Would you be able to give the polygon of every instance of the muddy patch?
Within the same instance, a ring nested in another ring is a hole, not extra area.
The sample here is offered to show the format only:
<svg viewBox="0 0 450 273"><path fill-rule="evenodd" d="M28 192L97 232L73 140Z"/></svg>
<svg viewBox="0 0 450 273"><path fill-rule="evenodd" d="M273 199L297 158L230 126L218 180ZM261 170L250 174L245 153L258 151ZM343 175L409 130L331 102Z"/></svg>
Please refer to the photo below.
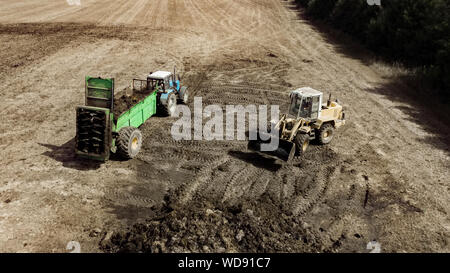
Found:
<svg viewBox="0 0 450 273"><path fill-rule="evenodd" d="M266 195L255 201L243 202L237 205L213 204L207 201L196 201L188 206L173 208L170 204L170 200L160 215L144 223L136 224L128 230L109 234L101 243L101 250L108 252L146 252L150 253L195 252L301 252L326 251L320 237L314 232L297 217L282 212L269 196Z"/></svg>

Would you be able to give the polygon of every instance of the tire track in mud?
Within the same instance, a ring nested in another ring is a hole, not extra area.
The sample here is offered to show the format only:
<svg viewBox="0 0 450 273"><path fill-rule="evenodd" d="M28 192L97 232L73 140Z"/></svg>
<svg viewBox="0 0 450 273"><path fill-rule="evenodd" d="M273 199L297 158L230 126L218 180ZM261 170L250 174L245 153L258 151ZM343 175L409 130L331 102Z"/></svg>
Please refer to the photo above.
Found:
<svg viewBox="0 0 450 273"><path fill-rule="evenodd" d="M201 93L207 93L203 98L203 104L216 104L224 107L227 105L241 105L245 107L249 105L255 105L258 110L258 106L267 106L267 114L269 117L271 111L270 107L276 105L280 106L280 111L286 111L289 98L286 92L278 94L272 90L268 89L256 88L249 86L232 85L226 86L227 85L220 86L214 85L216 86L210 86Z"/></svg>
<svg viewBox="0 0 450 273"><path fill-rule="evenodd" d="M192 140L184 140L162 139L157 141L159 142L157 143L162 144L166 147L170 147L170 146L183 148L187 149L191 149L195 151L199 149L204 149L206 148L208 152L218 152L222 151L231 147L238 148L245 146L245 144L238 142L233 141L221 140L213 142L198 141Z"/></svg>
<svg viewBox="0 0 450 273"><path fill-rule="evenodd" d="M322 165L318 167L311 163L317 161L322 156L326 158L327 154L315 156L311 159L297 159L290 165L286 165L278 171L271 171L236 158L226 157L221 159L211 158L200 160L196 156L192 156L192 152L196 149L202 149L209 153L213 152L218 156L222 153L229 151L237 150L241 147L246 150L244 143L233 141L176 141L170 138L162 137L157 137L153 139L155 145L163 145L169 147L176 147L184 149L182 153L176 153L163 157L168 159L177 158L193 163L207 164L196 173L196 177L193 182L188 183L177 190L177 195L182 197L179 200L180 204L188 204L198 193L202 196L208 196L208 192L214 187L214 191L222 192L222 202L231 204L245 200L255 200L268 193L280 201L285 209L296 215L303 215L311 210L323 198L330 182L330 177L335 168L331 166ZM201 88L200 94L206 94L203 98L205 103L213 102L222 104L231 103L252 104L256 103L265 104L265 100L283 102L285 102L269 88L250 84L222 84L218 85L211 85ZM230 174L219 179L215 177L214 171L221 165L226 163L231 164ZM327 149L313 147L311 153L330 153ZM284 184L291 184L292 190L286 192ZM301 190L295 189L296 185L301 183L305 184ZM310 170L304 166L298 167L297 164L311 166ZM305 180L305 177L316 177L311 180ZM218 185L215 187L208 184ZM286 179L291 180L286 183Z"/></svg>
<svg viewBox="0 0 450 273"><path fill-rule="evenodd" d="M150 208L154 207L157 203L156 201L152 199L142 195L132 194L123 190L115 189L110 190L105 192L106 200L107 200L113 203L118 204L121 206L132 206L142 208Z"/></svg>
<svg viewBox="0 0 450 273"><path fill-rule="evenodd" d="M146 153L139 158L147 162L152 162L152 159L160 161L165 161L178 162L179 166L188 163L192 164L193 163L209 164L212 163L220 158L220 150L214 151L208 150L207 152L199 151L198 147L194 147L187 145L182 144L180 145L168 145L168 143L161 146L158 146L162 143L155 143L154 147L163 147L164 152L159 153L154 156ZM145 149L144 152L147 150L154 151L152 147ZM181 148L182 146L184 149L180 150L173 147Z"/></svg>
<svg viewBox="0 0 450 273"><path fill-rule="evenodd" d="M231 175L229 181L224 181L225 185L226 185L223 194L222 203L227 202L230 204L240 201L240 198L249 199L255 198L258 199L266 190L269 178L261 175L264 173L264 169L251 166L244 165L236 172ZM261 178L263 178L263 183L261 183Z"/></svg>
<svg viewBox="0 0 450 273"><path fill-rule="evenodd" d="M317 175L313 181L313 182L309 184L307 189L305 193L298 195L294 198L292 207L292 211L294 215L302 215L310 211L314 206L317 203L321 200L327 190L330 182L331 173L336 169L332 167L327 167L317 171Z"/></svg>
<svg viewBox="0 0 450 273"><path fill-rule="evenodd" d="M225 184L229 181L217 181L213 174L221 164L225 164L232 159L227 156L223 156L230 150L239 150L246 149L246 143L225 140L221 141L178 140L175 140L169 136L163 133L156 133L151 136L151 144L145 144L144 151L149 150L154 152L156 148L163 148L165 152L161 154L155 155L155 159L171 161L176 162L177 168L187 165L196 165L203 166L198 170L193 169L194 177L193 181L187 182L176 189L177 202L183 206L191 201L194 196L206 190L211 183L216 184ZM208 96L212 96L220 102L224 102L225 97L214 94L224 94L225 90L228 90L229 86L210 86L206 87L201 87L199 93L206 93L205 101L208 102ZM245 96L240 89L237 94L233 93L230 94L231 102L236 101L237 97L241 96ZM246 176L262 171L255 169L254 172L245 172ZM141 157L146 161L152 162L152 155L149 160L146 155ZM243 178L236 174L233 183ZM258 90L250 93L260 96L260 91ZM228 194L229 190L223 189L224 193ZM248 188L252 187L252 183L246 187ZM153 128L158 125L152 124ZM254 191L258 191L257 186Z"/></svg>
<svg viewBox="0 0 450 273"><path fill-rule="evenodd" d="M253 167L248 163L243 162L237 159L226 157L219 159L220 155L233 150L246 150L246 143L231 141L200 141L186 140L176 141L169 137L159 134L152 138L152 146L160 146L169 151L162 159L178 159L184 162L177 165L194 164L198 163L204 165L200 170L195 171L196 177L193 182L189 182L177 189L177 194L180 204L187 204L197 193L205 194L204 190L208 190L208 185L212 183L219 186L219 191L223 191L223 198L222 202L229 201L234 202L238 197L249 198L257 198L265 192L270 181L272 174L261 168L257 167ZM261 91L270 91L270 89L254 88L250 85L246 86L232 85L225 85L217 86L213 85L202 89L201 93L206 93L205 100L207 103L212 98L222 104L226 100L230 102L239 102L254 103L251 98L256 98L262 104ZM229 162L234 162L235 167L240 168L238 172L233 171L232 178L226 176L224 180L217 180L214 176L214 171L221 165ZM214 154L214 157L201 158L192 154L201 148L205 153ZM170 152L173 146L177 149L183 149L182 152L178 151ZM269 175L264 175L262 180L261 178L262 173ZM244 100L240 101L241 96ZM231 190L236 189L238 192Z"/></svg>
<svg viewBox="0 0 450 273"><path fill-rule="evenodd" d="M179 189L177 194L179 197L179 203L183 205L187 203L192 199L193 195L195 195L198 189L204 184L211 180L211 174L215 168L222 164L223 164L229 160L228 156L223 156L222 158L213 162L207 164L201 169L196 177L193 181L187 183Z"/></svg>
<svg viewBox="0 0 450 273"><path fill-rule="evenodd" d="M250 105L248 104L259 105L264 104L264 101L260 99L256 99L248 98L248 97L244 95L234 94L229 94L225 93L221 95L207 95L204 99L204 101L210 104L228 105L228 104L232 105L237 104Z"/></svg>
<svg viewBox="0 0 450 273"><path fill-rule="evenodd" d="M227 85L217 85L209 86L203 89L202 93L205 93L204 101L209 102L221 104L223 105L228 103L233 104L240 103L246 105L250 104L261 105L269 105L268 101L283 101L285 104L285 100L278 98L273 94L273 90L269 89L259 88L252 87L251 85L241 85L235 84L231 85Z"/></svg>
<svg viewBox="0 0 450 273"><path fill-rule="evenodd" d="M225 186L225 190L223 195L222 202L224 202L228 200L233 197L237 197L234 195L237 193L237 189L235 187L237 186L236 183L238 179L240 180L244 178L244 179L248 176L249 172L247 172L247 168L242 166L239 170L233 173L229 176L230 178L228 182L227 182Z"/></svg>
<svg viewBox="0 0 450 273"><path fill-rule="evenodd" d="M244 195L253 185L257 183L259 178L263 171L262 169L250 166L243 165L236 173L232 174L231 178L226 184L225 189L223 195L222 202L235 201Z"/></svg>

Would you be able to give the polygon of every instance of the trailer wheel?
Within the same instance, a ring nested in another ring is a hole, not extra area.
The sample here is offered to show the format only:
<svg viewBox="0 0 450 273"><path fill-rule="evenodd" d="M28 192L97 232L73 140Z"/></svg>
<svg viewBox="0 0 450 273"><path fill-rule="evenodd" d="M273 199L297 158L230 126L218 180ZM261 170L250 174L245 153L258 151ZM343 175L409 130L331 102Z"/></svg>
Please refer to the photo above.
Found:
<svg viewBox="0 0 450 273"><path fill-rule="evenodd" d="M334 132L334 127L329 123L322 125L320 129L319 129L317 133L317 137L319 144L326 144L330 143L333 138Z"/></svg>
<svg viewBox="0 0 450 273"><path fill-rule="evenodd" d="M306 151L309 145L310 138L308 134L301 133L297 133L296 137L295 138L296 150L296 154L299 156L303 155Z"/></svg>
<svg viewBox="0 0 450 273"><path fill-rule="evenodd" d="M180 93L180 102L184 104L187 104L189 99L189 91L187 87L183 86L182 88L181 86Z"/></svg>
<svg viewBox="0 0 450 273"><path fill-rule="evenodd" d="M141 148L142 144L142 135L139 129L132 127L125 127L119 130L117 142L118 154L122 157L126 159L130 159L135 157L139 152Z"/></svg>
<svg viewBox="0 0 450 273"><path fill-rule="evenodd" d="M161 105L161 109L163 113L167 116L172 116L175 112L177 104L177 99L174 93L173 92L168 95L168 96L166 105L162 104Z"/></svg>

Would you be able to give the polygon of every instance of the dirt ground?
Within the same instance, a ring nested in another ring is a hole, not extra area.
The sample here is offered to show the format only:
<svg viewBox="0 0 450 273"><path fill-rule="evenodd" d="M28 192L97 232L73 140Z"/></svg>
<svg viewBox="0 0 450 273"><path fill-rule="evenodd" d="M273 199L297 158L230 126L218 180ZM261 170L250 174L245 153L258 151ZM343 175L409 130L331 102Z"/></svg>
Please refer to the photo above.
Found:
<svg viewBox="0 0 450 273"><path fill-rule="evenodd" d="M417 86L405 83L393 67L375 61L355 44L335 39L333 35L305 19L302 13L289 1L257 0L117 0L81 0L81 6L69 6L65 0L0 1L0 165L0 252L65 252L68 241L79 241L82 252L121 251L287 251L367 252L367 242L377 240L383 252L450 252L449 124L426 101ZM141 127L144 136L143 149L136 159L125 161L114 159L102 164L78 159L74 156L75 106L84 103L84 76L115 77L117 91L129 87L133 78L145 78L149 71L172 70L175 64L192 95L201 96L204 104L283 104L286 100L278 92L287 94L293 88L309 86L339 98L346 110L347 123L329 146L312 145L305 157L288 164L247 151L245 141L173 141L169 130L175 118L153 117Z"/></svg>

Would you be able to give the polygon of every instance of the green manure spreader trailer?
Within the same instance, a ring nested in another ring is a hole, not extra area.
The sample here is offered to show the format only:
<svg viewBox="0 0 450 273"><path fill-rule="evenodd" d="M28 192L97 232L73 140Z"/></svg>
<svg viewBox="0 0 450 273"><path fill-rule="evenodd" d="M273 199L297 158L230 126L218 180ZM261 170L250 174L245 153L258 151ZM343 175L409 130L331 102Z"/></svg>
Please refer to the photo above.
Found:
<svg viewBox="0 0 450 273"><path fill-rule="evenodd" d="M139 152L142 145L143 136L138 128L159 111L164 115L171 115L175 112L177 101L187 103L189 95L186 87L180 87L180 80L176 78L174 73L163 71L157 71L148 75L147 80L134 79L132 86L132 95L125 93L115 99L114 92L114 78L86 77L85 82L85 106L76 106L76 125L75 152L77 156L91 159L104 161L109 159L111 153L116 153L121 157L127 159L135 157Z"/></svg>

